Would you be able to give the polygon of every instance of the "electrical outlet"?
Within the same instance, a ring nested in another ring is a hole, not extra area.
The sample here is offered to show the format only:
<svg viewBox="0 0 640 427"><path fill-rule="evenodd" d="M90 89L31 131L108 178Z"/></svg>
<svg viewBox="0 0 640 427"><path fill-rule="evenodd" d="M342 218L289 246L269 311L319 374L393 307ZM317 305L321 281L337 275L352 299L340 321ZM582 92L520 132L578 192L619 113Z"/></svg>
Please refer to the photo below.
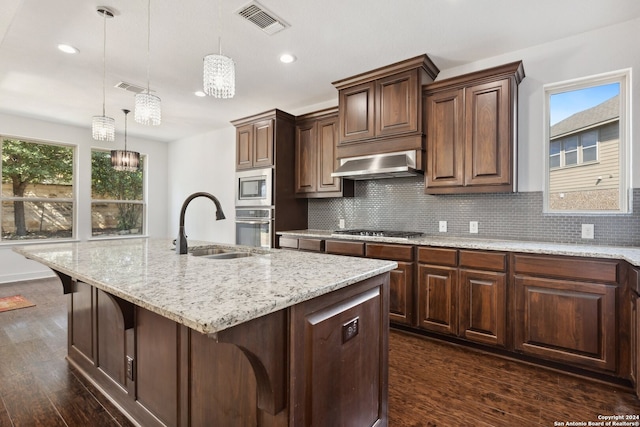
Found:
<svg viewBox="0 0 640 427"><path fill-rule="evenodd" d="M594 224L582 224L582 230L581 237L584 239L594 239Z"/></svg>
<svg viewBox="0 0 640 427"><path fill-rule="evenodd" d="M470 221L469 224L469 233L476 234L478 233L478 221Z"/></svg>
<svg viewBox="0 0 640 427"><path fill-rule="evenodd" d="M343 219L339 219L339 227L340 229L344 229L345 227L345 220Z"/></svg>
<svg viewBox="0 0 640 427"><path fill-rule="evenodd" d="M447 232L447 221L439 221L439 232Z"/></svg>

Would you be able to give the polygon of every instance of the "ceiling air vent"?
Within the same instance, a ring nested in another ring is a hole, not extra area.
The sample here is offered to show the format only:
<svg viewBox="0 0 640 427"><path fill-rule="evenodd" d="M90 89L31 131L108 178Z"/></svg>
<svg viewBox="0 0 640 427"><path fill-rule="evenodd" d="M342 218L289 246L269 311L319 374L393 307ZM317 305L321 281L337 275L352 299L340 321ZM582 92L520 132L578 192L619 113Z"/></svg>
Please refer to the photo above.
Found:
<svg viewBox="0 0 640 427"><path fill-rule="evenodd" d="M258 3L254 1L240 8L236 13L241 17L253 23L266 33L272 35L288 27L289 25L281 19Z"/></svg>
<svg viewBox="0 0 640 427"><path fill-rule="evenodd" d="M142 87L132 84L121 81L114 86L118 88L135 93L136 94L146 91L146 88Z"/></svg>

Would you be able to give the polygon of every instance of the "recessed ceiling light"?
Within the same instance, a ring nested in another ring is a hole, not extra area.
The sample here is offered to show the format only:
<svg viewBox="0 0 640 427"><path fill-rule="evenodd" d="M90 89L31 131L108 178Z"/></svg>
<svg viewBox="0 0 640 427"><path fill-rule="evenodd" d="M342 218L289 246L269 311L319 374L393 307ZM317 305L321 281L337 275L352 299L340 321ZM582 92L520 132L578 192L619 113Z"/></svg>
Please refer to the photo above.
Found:
<svg viewBox="0 0 640 427"><path fill-rule="evenodd" d="M194 94L199 97L203 97L207 95L202 91L196 91Z"/></svg>
<svg viewBox="0 0 640 427"><path fill-rule="evenodd" d="M80 51L76 48L70 45L66 44L58 44L58 46L57 46L60 51L70 54L75 54L79 52Z"/></svg>
<svg viewBox="0 0 640 427"><path fill-rule="evenodd" d="M294 55L286 53L280 56L280 60L281 62L286 64L294 62L297 58Z"/></svg>

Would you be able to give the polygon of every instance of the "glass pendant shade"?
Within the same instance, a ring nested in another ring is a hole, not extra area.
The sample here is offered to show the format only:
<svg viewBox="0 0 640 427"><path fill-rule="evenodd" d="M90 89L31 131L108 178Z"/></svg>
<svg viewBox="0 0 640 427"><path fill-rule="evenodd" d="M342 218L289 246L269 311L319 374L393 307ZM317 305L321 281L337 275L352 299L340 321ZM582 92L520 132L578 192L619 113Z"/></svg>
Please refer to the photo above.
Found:
<svg viewBox="0 0 640 427"><path fill-rule="evenodd" d="M147 92L143 92L135 95L135 112L134 117L136 122L145 125L159 125L161 122L161 101L159 97Z"/></svg>
<svg viewBox="0 0 640 427"><path fill-rule="evenodd" d="M235 66L234 61L230 58L221 54L210 54L204 57L203 80L204 92L208 95L217 98L221 98L225 99L234 97L235 93Z"/></svg>
<svg viewBox="0 0 640 427"><path fill-rule="evenodd" d="M135 172L139 170L140 160L140 153L132 151L122 150L111 150L111 163L113 168L118 171L122 171Z"/></svg>
<svg viewBox="0 0 640 427"><path fill-rule="evenodd" d="M92 125L92 136L94 140L103 141L115 141L115 120L110 117L104 116L93 116Z"/></svg>

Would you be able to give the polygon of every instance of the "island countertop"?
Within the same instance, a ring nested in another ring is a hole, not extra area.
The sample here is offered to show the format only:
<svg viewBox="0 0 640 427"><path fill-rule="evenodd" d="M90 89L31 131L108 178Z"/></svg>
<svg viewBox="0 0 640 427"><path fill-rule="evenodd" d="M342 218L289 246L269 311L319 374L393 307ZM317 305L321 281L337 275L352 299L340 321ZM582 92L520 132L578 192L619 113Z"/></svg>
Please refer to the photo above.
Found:
<svg viewBox="0 0 640 427"><path fill-rule="evenodd" d="M392 270L397 267L396 262L273 249L264 251L255 250L254 256L234 259L216 260L189 255L177 255L170 240L134 239L28 245L14 248L16 252L60 272L203 333L212 334L245 322ZM204 242L190 242L190 248L213 245L239 248L232 245L216 244ZM248 247L243 250L254 251Z"/></svg>

